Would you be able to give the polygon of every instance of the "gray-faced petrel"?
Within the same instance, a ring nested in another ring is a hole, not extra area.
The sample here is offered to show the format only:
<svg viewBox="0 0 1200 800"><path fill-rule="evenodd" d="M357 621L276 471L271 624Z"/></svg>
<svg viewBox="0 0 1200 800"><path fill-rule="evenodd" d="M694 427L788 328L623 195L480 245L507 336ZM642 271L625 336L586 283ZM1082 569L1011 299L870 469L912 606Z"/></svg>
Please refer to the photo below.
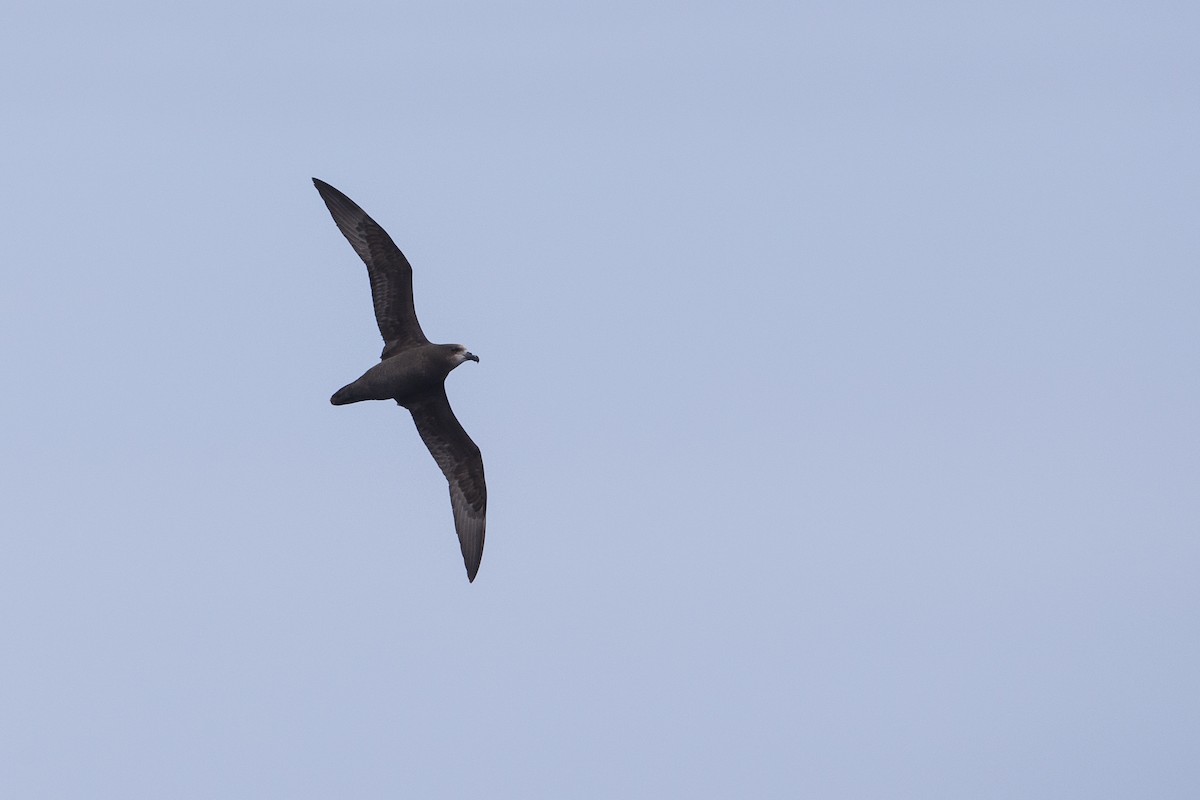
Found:
<svg viewBox="0 0 1200 800"><path fill-rule="evenodd" d="M431 344L422 332L414 308L411 265L389 235L355 203L329 184L315 178L313 182L343 235L367 265L377 323L385 343L380 361L352 383L338 390L330 399L334 406L362 401L392 399L410 411L419 434L448 481L455 524L469 580L474 581L481 561L485 535L486 489L481 453L454 415L445 393L444 380L453 369L468 360L478 362L479 358L459 344Z"/></svg>

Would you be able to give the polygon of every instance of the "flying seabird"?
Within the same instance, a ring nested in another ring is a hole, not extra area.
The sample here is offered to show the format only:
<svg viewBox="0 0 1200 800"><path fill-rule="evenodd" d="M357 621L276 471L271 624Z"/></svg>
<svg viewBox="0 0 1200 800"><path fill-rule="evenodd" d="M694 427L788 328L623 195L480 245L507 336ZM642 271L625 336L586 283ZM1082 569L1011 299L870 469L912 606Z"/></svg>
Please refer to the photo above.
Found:
<svg viewBox="0 0 1200 800"><path fill-rule="evenodd" d="M456 529L469 580L474 581L481 561L485 535L486 487L480 450L466 433L450 407L443 383L450 372L465 361L480 361L461 344L431 344L423 333L414 308L411 265L383 228L343 193L315 177L313 181L338 227L368 268L377 323L384 341L381 361L353 382L338 390L330 400L335 406L367 400L393 400L410 411L419 434L448 481Z"/></svg>

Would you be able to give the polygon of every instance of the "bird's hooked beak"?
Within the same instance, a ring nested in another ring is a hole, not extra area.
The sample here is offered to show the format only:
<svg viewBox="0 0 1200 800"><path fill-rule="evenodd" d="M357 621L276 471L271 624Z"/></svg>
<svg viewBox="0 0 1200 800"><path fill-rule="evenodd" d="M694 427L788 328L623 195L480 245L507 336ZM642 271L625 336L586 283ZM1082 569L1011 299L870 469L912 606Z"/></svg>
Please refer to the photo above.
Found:
<svg viewBox="0 0 1200 800"><path fill-rule="evenodd" d="M479 363L480 360L478 356L470 352L466 352L462 355L464 360L470 360Z"/></svg>

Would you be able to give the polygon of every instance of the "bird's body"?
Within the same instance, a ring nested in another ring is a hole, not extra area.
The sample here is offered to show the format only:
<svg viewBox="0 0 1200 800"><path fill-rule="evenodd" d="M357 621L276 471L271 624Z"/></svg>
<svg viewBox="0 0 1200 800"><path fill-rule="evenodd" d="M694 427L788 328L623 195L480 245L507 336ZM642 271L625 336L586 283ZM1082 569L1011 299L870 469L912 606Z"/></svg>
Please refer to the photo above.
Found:
<svg viewBox="0 0 1200 800"><path fill-rule="evenodd" d="M401 351L384 359L369 369L360 378L337 391L330 400L335 406L367 400L394 400L408 409L410 402L418 401L431 390L441 387L451 370L466 360L474 360L473 356L456 345L423 344Z"/></svg>
<svg viewBox="0 0 1200 800"><path fill-rule="evenodd" d="M366 371L361 377L337 391L330 400L336 406L367 400L393 400L410 411L419 434L448 481L457 532L469 580L473 581L479 568L485 536L486 490L481 453L456 419L446 397L444 383L449 373L462 362L480 360L460 344L431 344L424 335L417 320L412 295L412 274L410 264L385 231L344 194L314 177L314 183L339 228L368 268L377 322L385 343L380 362Z"/></svg>

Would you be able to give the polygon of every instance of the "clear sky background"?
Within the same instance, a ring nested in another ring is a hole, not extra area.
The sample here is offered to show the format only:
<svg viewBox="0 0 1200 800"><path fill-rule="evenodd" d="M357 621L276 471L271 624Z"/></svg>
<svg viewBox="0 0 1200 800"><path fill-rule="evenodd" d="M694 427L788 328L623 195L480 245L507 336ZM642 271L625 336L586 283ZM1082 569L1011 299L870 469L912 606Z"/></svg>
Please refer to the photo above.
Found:
<svg viewBox="0 0 1200 800"><path fill-rule="evenodd" d="M1200 796L1200 9L1192 2L350 3L18 3L0 29L3 84L0 455L0 795L9 798L1192 798ZM387 402L332 408L327 398L379 358L366 274L311 186L315 175L342 189L387 228L412 261L420 322L435 341L464 343L482 358L449 376L451 404L484 453L490 492L488 540L478 581L466 582L444 482L404 411Z"/></svg>

